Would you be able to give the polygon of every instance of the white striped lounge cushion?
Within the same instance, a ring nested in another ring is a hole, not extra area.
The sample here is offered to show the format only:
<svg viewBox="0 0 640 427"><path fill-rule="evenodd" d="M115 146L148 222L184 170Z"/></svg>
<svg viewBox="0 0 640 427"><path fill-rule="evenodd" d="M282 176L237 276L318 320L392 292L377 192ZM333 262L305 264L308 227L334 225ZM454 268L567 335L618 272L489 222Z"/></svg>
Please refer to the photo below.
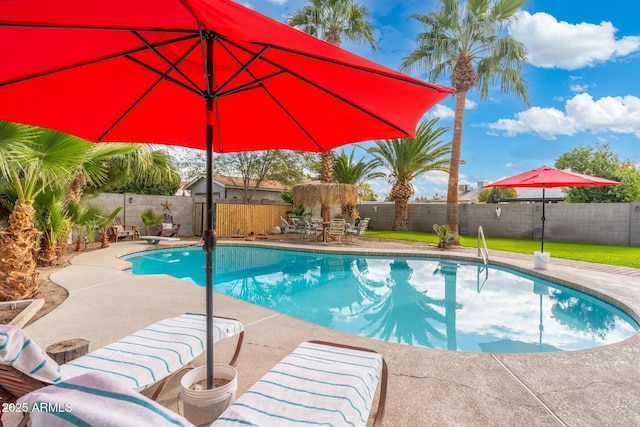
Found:
<svg viewBox="0 0 640 427"><path fill-rule="evenodd" d="M382 356L378 353L355 350L315 343L305 342L280 362L247 391L214 422L212 426L219 427L236 425L269 426L362 426L366 425L381 374L383 363Z"/></svg>
<svg viewBox="0 0 640 427"><path fill-rule="evenodd" d="M124 338L61 366L64 376L68 378L90 372L103 372L117 377L127 382L132 389L141 390L161 380L190 362L204 351L206 344L206 334L205 315L187 313L175 318L163 320L148 326ZM213 322L214 328L214 342L240 333L244 326L238 321L216 317Z"/></svg>

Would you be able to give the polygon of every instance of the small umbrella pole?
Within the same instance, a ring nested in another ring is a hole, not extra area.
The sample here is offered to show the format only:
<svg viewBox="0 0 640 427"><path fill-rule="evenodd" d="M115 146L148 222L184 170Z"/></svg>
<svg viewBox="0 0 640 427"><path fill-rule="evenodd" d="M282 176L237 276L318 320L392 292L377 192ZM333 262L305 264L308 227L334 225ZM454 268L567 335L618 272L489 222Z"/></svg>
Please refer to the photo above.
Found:
<svg viewBox="0 0 640 427"><path fill-rule="evenodd" d="M543 185L542 190L542 215L541 219L542 223L541 236L541 253L544 253L544 238L545 216L545 188Z"/></svg>

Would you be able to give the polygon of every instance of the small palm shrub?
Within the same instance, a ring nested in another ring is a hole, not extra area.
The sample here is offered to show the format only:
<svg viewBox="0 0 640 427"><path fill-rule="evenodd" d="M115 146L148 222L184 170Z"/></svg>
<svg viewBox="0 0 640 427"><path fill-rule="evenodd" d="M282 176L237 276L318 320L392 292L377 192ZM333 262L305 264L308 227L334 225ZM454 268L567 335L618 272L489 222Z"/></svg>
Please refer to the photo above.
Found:
<svg viewBox="0 0 640 427"><path fill-rule="evenodd" d="M437 235L439 239L438 248L450 248L452 244L458 240L459 236L455 233L451 231L447 225L442 225L434 224L433 228Z"/></svg>

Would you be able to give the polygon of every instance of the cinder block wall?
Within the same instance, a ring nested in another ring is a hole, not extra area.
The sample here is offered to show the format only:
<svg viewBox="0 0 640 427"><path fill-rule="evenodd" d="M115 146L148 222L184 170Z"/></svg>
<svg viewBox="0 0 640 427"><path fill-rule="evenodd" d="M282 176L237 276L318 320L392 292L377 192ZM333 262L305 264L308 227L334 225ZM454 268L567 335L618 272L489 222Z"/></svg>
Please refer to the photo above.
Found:
<svg viewBox="0 0 640 427"><path fill-rule="evenodd" d="M558 241L640 246L640 202L632 203L591 203L585 204L563 203L546 203L545 208L545 241ZM540 239L541 231L542 203L531 203L529 204L460 204L458 209L460 234L464 236L476 236L478 227L482 225L485 236L530 239ZM409 207L409 229L417 231L433 232L433 224L444 224L446 217L446 204L412 203ZM395 204L387 202L368 202L357 205L361 217L370 217L372 229L390 230L393 226ZM499 217L495 209L499 209Z"/></svg>
<svg viewBox="0 0 640 427"><path fill-rule="evenodd" d="M118 215L126 228L133 226L139 227L141 233L145 233L145 228L140 217L142 212L151 207L156 214L162 215L165 203L168 203L174 223L181 224L180 235L187 236L194 236L194 202L193 197L177 196L168 196L140 195L133 193L116 194L108 193L103 193L96 197L85 201L100 207L109 213L118 207L124 207Z"/></svg>
<svg viewBox="0 0 640 427"><path fill-rule="evenodd" d="M549 203L545 205L545 241L581 242L588 243L640 246L640 202L632 203L609 203L597 204ZM478 227L482 225L485 236L540 240L541 229L542 203L531 203L529 204L459 204L459 233L464 236L476 236ZM140 218L142 211L150 207L158 214L163 214L164 204L168 202L175 223L181 223L180 234L184 236L195 236L195 203L193 197L139 195L131 193L124 194L101 194L88 202L101 207L107 211L111 211L121 205L123 209L119 215L125 226L138 226L144 233L144 226ZM433 232L433 224L445 224L446 212L446 204L413 203L409 204L409 229L424 232ZM392 230L396 205L391 202L365 202L357 206L361 217L371 217L370 228L380 230ZM496 208L500 208L500 216L496 214Z"/></svg>

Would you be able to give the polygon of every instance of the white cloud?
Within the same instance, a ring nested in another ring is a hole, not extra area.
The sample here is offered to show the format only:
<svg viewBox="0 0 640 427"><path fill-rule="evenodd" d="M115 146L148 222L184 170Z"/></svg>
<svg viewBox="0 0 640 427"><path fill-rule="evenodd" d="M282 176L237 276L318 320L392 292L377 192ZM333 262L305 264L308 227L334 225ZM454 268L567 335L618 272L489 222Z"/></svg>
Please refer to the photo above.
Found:
<svg viewBox="0 0 640 427"><path fill-rule="evenodd" d="M437 104L428 111L425 117L431 118L450 119L454 119L455 112L452 108L445 106L441 104ZM472 100L466 99L465 102L465 110L473 109L477 107L478 103Z"/></svg>
<svg viewBox="0 0 640 427"><path fill-rule="evenodd" d="M573 92L586 92L589 86L590 85L584 84L585 85L574 84L576 85L571 85L569 89Z"/></svg>
<svg viewBox="0 0 640 427"><path fill-rule="evenodd" d="M514 119L501 119L497 122L488 124L487 127L493 131L498 131L507 136L515 136L521 134L534 134L546 139L554 139L559 135L571 136L579 132L589 132L594 133L609 132L625 134L633 134L640 139L640 98L635 96L613 97L609 96L594 100L592 96L586 93L581 93L566 101L564 111L552 108L533 107L525 111L516 114Z"/></svg>
<svg viewBox="0 0 640 427"><path fill-rule="evenodd" d="M505 167L511 169L518 169L522 166L521 165L517 163L513 163L509 162L505 164Z"/></svg>
<svg viewBox="0 0 640 427"><path fill-rule="evenodd" d="M268 0L269 3L272 3L278 5L283 5L288 1L286 0Z"/></svg>
<svg viewBox="0 0 640 427"><path fill-rule="evenodd" d="M454 111L452 108L445 106L441 104L437 104L432 108L430 109L426 115L426 117L431 118L450 119L454 119Z"/></svg>
<svg viewBox="0 0 640 427"><path fill-rule="evenodd" d="M559 21L554 17L546 13L539 12L532 15L527 12L523 11L518 14L518 19L510 25L510 34L525 45L527 49L529 63L535 66L543 68L557 68L571 70L593 65L627 55L640 50L640 36L626 36L620 39L615 38L616 29L612 23L604 21L597 25L588 23L571 24L565 21Z"/></svg>

